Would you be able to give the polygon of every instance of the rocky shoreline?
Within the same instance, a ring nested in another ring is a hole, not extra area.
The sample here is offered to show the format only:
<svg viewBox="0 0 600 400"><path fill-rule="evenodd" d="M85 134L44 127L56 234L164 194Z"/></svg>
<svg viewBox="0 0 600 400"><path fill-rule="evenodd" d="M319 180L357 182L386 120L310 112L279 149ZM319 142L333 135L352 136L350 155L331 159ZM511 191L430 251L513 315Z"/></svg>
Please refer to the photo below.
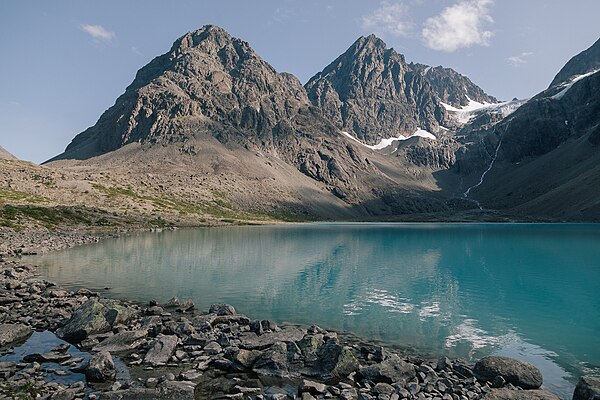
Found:
<svg viewBox="0 0 600 400"><path fill-rule="evenodd" d="M461 360L426 360L402 355L375 345L360 342L319 327L279 326L273 321L252 319L237 313L232 305L214 304L206 313L195 310L193 302L173 298L163 304L154 301L144 305L105 298L86 289L75 291L66 290L37 276L35 267L16 261L0 261L0 398L85 399L272 399L301 398L305 400L334 398L367 400L428 399L455 400L488 399L559 399L554 395L541 389L542 375L534 365L503 357L486 357L473 366ZM600 398L600 380L585 376L576 388L574 400ZM39 345L41 335L46 335L46 348ZM81 239L69 242L68 238L63 243L77 244Z"/></svg>

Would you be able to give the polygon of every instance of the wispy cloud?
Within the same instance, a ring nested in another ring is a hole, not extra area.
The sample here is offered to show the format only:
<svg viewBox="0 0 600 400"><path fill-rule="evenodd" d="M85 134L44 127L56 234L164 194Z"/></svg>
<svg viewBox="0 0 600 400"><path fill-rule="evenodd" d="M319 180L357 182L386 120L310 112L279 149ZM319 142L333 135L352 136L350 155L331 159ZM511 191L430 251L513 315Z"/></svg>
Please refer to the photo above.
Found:
<svg viewBox="0 0 600 400"><path fill-rule="evenodd" d="M143 54L137 47L133 46L131 47L131 51L134 55L135 54L139 56L143 56Z"/></svg>
<svg viewBox="0 0 600 400"><path fill-rule="evenodd" d="M461 48L467 48L476 45L488 46L494 33L486 29L486 26L494 22L489 10L493 4L494 0L462 0L457 3L444 9L438 16L428 18L424 24L422 32L422 37L426 46L435 50L449 52L453 52Z"/></svg>
<svg viewBox="0 0 600 400"><path fill-rule="evenodd" d="M110 42L116 38L116 34L115 33L104 28L103 26L99 25L81 24L80 28L87 33L94 39L98 41Z"/></svg>
<svg viewBox="0 0 600 400"><path fill-rule="evenodd" d="M519 55L512 56L507 58L507 62L514 67L518 67L529 62L528 58L532 56L535 53L529 52L524 52Z"/></svg>
<svg viewBox="0 0 600 400"><path fill-rule="evenodd" d="M285 7L277 7L273 13L272 17L272 21L279 24L283 24L288 22L290 18L294 15L295 11L291 8Z"/></svg>
<svg viewBox="0 0 600 400"><path fill-rule="evenodd" d="M14 106L20 106L21 104L20 102L13 100L9 100L8 103L9 105Z"/></svg>
<svg viewBox="0 0 600 400"><path fill-rule="evenodd" d="M364 30L370 33L374 32L380 34L389 34L395 36L408 36L412 30L414 25L410 20L408 13L408 6L402 2L397 2L383 1L378 8L371 13L362 17L361 25Z"/></svg>

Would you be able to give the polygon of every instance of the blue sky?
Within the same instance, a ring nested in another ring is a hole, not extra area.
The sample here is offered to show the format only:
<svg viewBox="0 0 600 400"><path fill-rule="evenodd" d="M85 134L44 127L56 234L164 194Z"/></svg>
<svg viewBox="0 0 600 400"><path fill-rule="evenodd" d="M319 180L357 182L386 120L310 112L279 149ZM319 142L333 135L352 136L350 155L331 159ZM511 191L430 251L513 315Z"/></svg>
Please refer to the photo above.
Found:
<svg viewBox="0 0 600 400"><path fill-rule="evenodd" d="M0 144L19 158L41 162L61 152L75 135L94 124L102 112L110 107L134 77L137 70L156 56L167 51L175 39L187 32L208 24L218 25L248 42L259 54L279 71L291 72L304 82L338 56L360 36L374 32L411 61L451 67L468 76L490 94L502 99L529 97L544 89L568 59L593 44L600 36L597 18L600 13L600 0L572 0L568 2L551 0L274 0L155 1L119 1L19 1L1 0L0 9Z"/></svg>

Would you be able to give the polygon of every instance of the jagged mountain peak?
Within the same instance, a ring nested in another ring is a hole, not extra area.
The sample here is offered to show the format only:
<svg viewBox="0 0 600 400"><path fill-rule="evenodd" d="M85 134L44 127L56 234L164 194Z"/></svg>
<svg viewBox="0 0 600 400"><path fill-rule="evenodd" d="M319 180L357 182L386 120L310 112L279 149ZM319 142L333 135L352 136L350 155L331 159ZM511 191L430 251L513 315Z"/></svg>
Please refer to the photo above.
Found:
<svg viewBox="0 0 600 400"><path fill-rule="evenodd" d="M300 109L309 107L310 103L300 82L290 74L279 73L269 64L257 55L247 42L233 37L223 29L212 25L208 25L195 31L187 33L175 41L168 52L156 58L139 70L133 82L117 100L114 105L103 114L95 125L78 135L67 148L65 153L54 158L87 158L108 152L133 142L168 143L186 140L197 133L210 132L217 135L221 132L227 132L225 136L252 134L260 140L272 141L272 128L280 122L291 119Z"/></svg>
<svg viewBox="0 0 600 400"><path fill-rule="evenodd" d="M592 46L570 59L564 67L558 73L550 84L549 88L556 86L569 81L578 76L595 71L600 69L600 39L598 39Z"/></svg>

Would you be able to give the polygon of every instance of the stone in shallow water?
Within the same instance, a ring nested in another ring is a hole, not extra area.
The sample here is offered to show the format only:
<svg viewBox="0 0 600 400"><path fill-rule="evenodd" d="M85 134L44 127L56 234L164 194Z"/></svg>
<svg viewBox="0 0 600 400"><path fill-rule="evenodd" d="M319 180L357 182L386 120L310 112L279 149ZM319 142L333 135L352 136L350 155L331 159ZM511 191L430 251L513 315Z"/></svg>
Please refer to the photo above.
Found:
<svg viewBox="0 0 600 400"><path fill-rule="evenodd" d="M583 376L580 380L577 385L574 393L573 400L600 400L600 376L595 377L589 376Z"/></svg>
<svg viewBox="0 0 600 400"><path fill-rule="evenodd" d="M12 343L19 342L26 340L33 332L31 328L25 325L21 324L0 324L0 347L3 347Z"/></svg>
<svg viewBox="0 0 600 400"><path fill-rule="evenodd" d="M487 381L492 382L500 375L506 383L510 383L516 386L520 386L524 389L536 389L542 386L543 380L542 375L538 368L529 363L507 357L495 356L488 356L478 361L473 370L474 375L483 382Z"/></svg>

